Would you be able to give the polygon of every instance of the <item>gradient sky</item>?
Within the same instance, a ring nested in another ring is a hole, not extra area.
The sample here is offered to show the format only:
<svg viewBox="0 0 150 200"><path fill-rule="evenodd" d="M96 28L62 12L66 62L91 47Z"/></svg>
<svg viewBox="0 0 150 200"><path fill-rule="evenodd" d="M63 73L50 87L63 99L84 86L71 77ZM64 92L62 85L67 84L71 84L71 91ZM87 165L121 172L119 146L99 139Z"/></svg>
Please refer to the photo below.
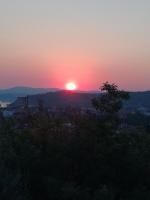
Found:
<svg viewBox="0 0 150 200"><path fill-rule="evenodd" d="M133 90L150 90L150 0L0 0L0 88L4 88L19 85L38 87L58 87L63 88L66 82L73 81L77 83L79 89L84 90L98 89L100 84L105 81L114 82L124 89Z"/></svg>

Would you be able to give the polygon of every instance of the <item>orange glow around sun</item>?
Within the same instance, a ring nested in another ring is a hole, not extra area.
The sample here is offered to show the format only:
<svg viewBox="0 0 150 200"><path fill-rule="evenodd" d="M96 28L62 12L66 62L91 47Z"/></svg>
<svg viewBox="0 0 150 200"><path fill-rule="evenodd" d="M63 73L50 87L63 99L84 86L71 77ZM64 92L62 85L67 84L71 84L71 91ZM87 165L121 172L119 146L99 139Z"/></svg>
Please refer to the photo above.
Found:
<svg viewBox="0 0 150 200"><path fill-rule="evenodd" d="M66 84L66 89L72 91L76 90L77 88L76 84L72 82L70 82Z"/></svg>

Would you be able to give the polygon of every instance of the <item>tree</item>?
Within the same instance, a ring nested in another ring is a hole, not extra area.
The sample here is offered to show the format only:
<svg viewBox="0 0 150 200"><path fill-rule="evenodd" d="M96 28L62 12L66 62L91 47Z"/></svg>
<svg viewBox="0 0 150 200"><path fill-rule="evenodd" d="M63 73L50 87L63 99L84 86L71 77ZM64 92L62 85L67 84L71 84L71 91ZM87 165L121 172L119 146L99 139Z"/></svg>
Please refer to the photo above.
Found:
<svg viewBox="0 0 150 200"><path fill-rule="evenodd" d="M129 93L125 91L121 90L119 90L117 85L108 83L109 82L105 82L100 89L101 89L101 93L102 92L99 97L94 98L92 101L92 103L95 109L100 112L101 118L103 120L103 124L107 125L106 126L111 128L115 127L119 125L119 120L118 113L121 109L123 106L123 101L128 100L129 98Z"/></svg>

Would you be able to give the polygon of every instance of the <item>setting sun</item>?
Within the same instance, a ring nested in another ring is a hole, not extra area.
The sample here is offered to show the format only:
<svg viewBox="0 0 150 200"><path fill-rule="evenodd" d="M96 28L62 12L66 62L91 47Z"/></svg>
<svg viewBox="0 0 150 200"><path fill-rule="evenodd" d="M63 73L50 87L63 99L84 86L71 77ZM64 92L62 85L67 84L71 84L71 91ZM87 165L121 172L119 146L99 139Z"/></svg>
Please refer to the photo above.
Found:
<svg viewBox="0 0 150 200"><path fill-rule="evenodd" d="M66 88L67 90L71 90L72 91L77 89L77 87L75 83L71 82L70 82L66 84Z"/></svg>

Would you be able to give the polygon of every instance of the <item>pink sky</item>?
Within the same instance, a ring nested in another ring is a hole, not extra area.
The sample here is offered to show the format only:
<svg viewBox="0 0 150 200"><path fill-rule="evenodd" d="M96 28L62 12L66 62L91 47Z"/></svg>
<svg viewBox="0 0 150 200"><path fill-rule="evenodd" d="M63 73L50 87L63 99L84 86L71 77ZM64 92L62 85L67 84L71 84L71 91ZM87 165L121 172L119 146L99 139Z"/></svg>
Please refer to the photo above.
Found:
<svg viewBox="0 0 150 200"><path fill-rule="evenodd" d="M4 1L0 3L0 24L1 28L0 41L0 88L16 86L49 87L55 87L64 88L65 84L70 81L74 81L78 85L78 89L83 90L96 90L104 81L114 82L124 89L131 90L150 90L150 84L149 79L150 71L150 58L149 54L150 50L150 11L150 2L145 0L141 1L137 0L130 1L128 0L121 2L117 0L105 2L94 0L75 0L71 1L65 0L56 0L55 2L51 0L39 0L35 2L35 0L16 0L14 1Z"/></svg>

